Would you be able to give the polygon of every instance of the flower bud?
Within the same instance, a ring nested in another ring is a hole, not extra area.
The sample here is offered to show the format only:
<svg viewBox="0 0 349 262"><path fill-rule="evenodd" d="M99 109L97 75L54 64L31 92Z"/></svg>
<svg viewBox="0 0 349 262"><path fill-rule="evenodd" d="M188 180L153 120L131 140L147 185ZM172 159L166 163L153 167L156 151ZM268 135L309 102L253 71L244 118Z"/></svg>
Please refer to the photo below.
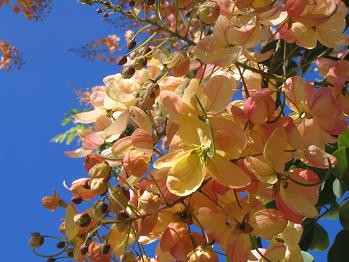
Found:
<svg viewBox="0 0 349 262"><path fill-rule="evenodd" d="M190 60L186 53L184 52L175 52L172 58L167 65L169 69L173 76L178 77L180 77L184 75L188 72L190 65Z"/></svg>
<svg viewBox="0 0 349 262"><path fill-rule="evenodd" d="M95 243L97 242L92 242L89 246L88 251L88 255L90 259L90 261L111 261L111 252L109 252L110 250L110 245L105 243L106 244ZM103 252L102 250L104 245L105 250L103 251L107 251L108 247L107 246L109 246L109 248L108 252L104 253Z"/></svg>
<svg viewBox="0 0 349 262"><path fill-rule="evenodd" d="M104 162L104 158L98 155L93 154L89 154L85 159L84 164L85 169L88 173L90 169L97 164Z"/></svg>
<svg viewBox="0 0 349 262"><path fill-rule="evenodd" d="M127 174L139 177L143 176L148 170L148 166L149 162L147 157L145 156L143 152L141 152L134 150L129 150L125 155L123 159L123 165Z"/></svg>
<svg viewBox="0 0 349 262"><path fill-rule="evenodd" d="M61 249L65 247L66 246L66 242L62 241L61 241L57 243L56 246L57 248Z"/></svg>
<svg viewBox="0 0 349 262"><path fill-rule="evenodd" d="M142 54L143 56L148 54L153 50L148 46L145 48L144 49L142 52Z"/></svg>
<svg viewBox="0 0 349 262"><path fill-rule="evenodd" d="M153 193L148 191L144 191L144 192L138 201L138 207L146 213L150 214L156 212L158 209L161 203L161 199L160 199L159 195Z"/></svg>
<svg viewBox="0 0 349 262"><path fill-rule="evenodd" d="M135 1L131 0L129 2L129 6L132 7L136 6L135 5Z"/></svg>
<svg viewBox="0 0 349 262"><path fill-rule="evenodd" d="M50 257L45 261L50 262L54 262L57 260L53 257Z"/></svg>
<svg viewBox="0 0 349 262"><path fill-rule="evenodd" d="M148 109L153 105L154 105L156 99L159 95L160 93L160 89L159 85L151 81L147 81L143 86L145 87L143 89L139 91L138 102L139 107L140 107L143 109Z"/></svg>
<svg viewBox="0 0 349 262"><path fill-rule="evenodd" d="M206 24L214 24L218 18L220 14L220 8L217 2L209 1L207 2L205 2L199 5L197 13L197 15L200 21Z"/></svg>
<svg viewBox="0 0 349 262"><path fill-rule="evenodd" d="M123 78L126 79L130 79L135 73L135 68L131 66L124 66L122 69L121 73Z"/></svg>
<svg viewBox="0 0 349 262"><path fill-rule="evenodd" d="M132 62L133 67L137 70L140 70L144 68L147 64L147 58L144 56L137 56Z"/></svg>
<svg viewBox="0 0 349 262"><path fill-rule="evenodd" d="M264 89L258 92L257 92L252 96L245 100L244 107L244 112L245 114L252 123L257 124L263 124L265 123L272 118L275 108L275 104L273 100L270 95L271 95L271 90L267 89Z"/></svg>
<svg viewBox="0 0 349 262"><path fill-rule="evenodd" d="M89 171L89 174L91 178L102 178L106 180L108 180L111 170L110 166L105 162L94 165Z"/></svg>
<svg viewBox="0 0 349 262"><path fill-rule="evenodd" d="M32 234L31 232L31 237L29 241L30 246L33 248L37 248L44 244L44 238L41 234L37 232L33 232Z"/></svg>
<svg viewBox="0 0 349 262"><path fill-rule="evenodd" d="M91 191L89 185L91 178L83 178L73 181L71 188L70 186L70 191L72 192L74 196L80 197L85 200L88 199L95 197L95 195L93 191Z"/></svg>
<svg viewBox="0 0 349 262"><path fill-rule="evenodd" d="M94 207L95 214L98 216L102 216L106 214L108 212L109 208L108 204L102 201L100 201L96 203Z"/></svg>
<svg viewBox="0 0 349 262"><path fill-rule="evenodd" d="M88 246L86 244L82 244L84 245L81 245L80 249L80 253L83 255L86 255L88 251Z"/></svg>
<svg viewBox="0 0 349 262"><path fill-rule="evenodd" d="M111 248L110 244L106 243L103 243L100 248L101 254L103 255L107 255L109 252Z"/></svg>
<svg viewBox="0 0 349 262"><path fill-rule="evenodd" d="M82 198L78 196L74 196L70 198L72 199L71 200L73 203L78 205L79 204L82 202Z"/></svg>
<svg viewBox="0 0 349 262"><path fill-rule="evenodd" d="M216 253L212 248L210 245L203 247L204 246L199 246L194 250L196 251L192 252L189 258L188 262L218 262L218 257Z"/></svg>
<svg viewBox="0 0 349 262"><path fill-rule="evenodd" d="M105 194L108 189L108 183L103 179L105 178L94 178L96 179L92 179L90 186L91 190L96 194L101 195Z"/></svg>
<svg viewBox="0 0 349 262"><path fill-rule="evenodd" d="M91 217L86 213L81 213L83 214L78 214L74 216L73 220L75 224L81 227L87 227L91 222Z"/></svg>
<svg viewBox="0 0 349 262"><path fill-rule="evenodd" d="M133 40L129 42L128 47L129 50L134 48L137 44L135 40Z"/></svg>
<svg viewBox="0 0 349 262"><path fill-rule="evenodd" d="M117 64L119 65L123 65L126 64L127 60L127 57L126 56L122 56L117 60Z"/></svg>
<svg viewBox="0 0 349 262"><path fill-rule="evenodd" d="M58 196L56 192L52 192L54 193L50 196L46 196L43 198L42 199L42 205L43 207L52 211L53 211L59 206L60 202L60 198Z"/></svg>

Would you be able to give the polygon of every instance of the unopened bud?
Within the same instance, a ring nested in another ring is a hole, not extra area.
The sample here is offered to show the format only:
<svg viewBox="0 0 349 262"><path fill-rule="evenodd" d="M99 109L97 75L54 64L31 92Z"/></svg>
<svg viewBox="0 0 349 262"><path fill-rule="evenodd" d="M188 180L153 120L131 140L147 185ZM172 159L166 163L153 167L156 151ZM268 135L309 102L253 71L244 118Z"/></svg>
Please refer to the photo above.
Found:
<svg viewBox="0 0 349 262"><path fill-rule="evenodd" d="M42 199L42 205L43 207L52 211L53 211L58 207L60 202L60 198L58 196L56 192L52 192L54 193L50 196L46 196L43 198Z"/></svg>
<svg viewBox="0 0 349 262"><path fill-rule="evenodd" d="M92 179L90 186L91 190L95 193L99 195L101 195L105 194L108 189L108 183L102 178L94 178L96 179Z"/></svg>
<svg viewBox="0 0 349 262"><path fill-rule="evenodd" d="M131 66L124 66L122 69L121 73L123 78L126 79L130 79L135 73L135 68Z"/></svg>
<svg viewBox="0 0 349 262"><path fill-rule="evenodd" d="M62 241L61 241L57 243L56 246L56 247L60 249L65 247L66 246L66 242Z"/></svg>
<svg viewBox="0 0 349 262"><path fill-rule="evenodd" d="M82 198L78 196L73 196L71 199L72 202L76 204L80 204L82 202Z"/></svg>
<svg viewBox="0 0 349 262"><path fill-rule="evenodd" d="M103 255L107 255L109 252L111 248L110 244L106 243L103 243L100 248L101 254Z"/></svg>
<svg viewBox="0 0 349 262"><path fill-rule="evenodd" d="M111 170L110 166L105 162L94 165L89 171L89 174L91 178L102 178L106 180L108 180Z"/></svg>
<svg viewBox="0 0 349 262"><path fill-rule="evenodd" d="M81 213L83 214L79 214L75 215L73 219L75 224L76 224L81 227L87 227L91 222L91 217L86 213Z"/></svg>
<svg viewBox="0 0 349 262"><path fill-rule="evenodd" d="M122 56L118 59L117 64L120 65L124 65L127 61L127 57L126 56Z"/></svg>
<svg viewBox="0 0 349 262"><path fill-rule="evenodd" d="M220 14L220 8L217 2L209 1L207 2L205 2L199 5L197 13L197 15L200 21L206 24L211 24L215 23L218 18Z"/></svg>
<svg viewBox="0 0 349 262"><path fill-rule="evenodd" d="M144 68L147 64L147 58L144 56L137 56L132 62L133 66L136 70L140 70Z"/></svg>
<svg viewBox="0 0 349 262"><path fill-rule="evenodd" d="M88 251L88 246L86 244L82 244L84 245L81 245L80 249L80 253L83 255L86 255Z"/></svg>
<svg viewBox="0 0 349 262"><path fill-rule="evenodd" d="M168 67L173 76L178 77L185 75L188 71L190 66L190 60L186 53L184 52L176 52L173 56L169 63L168 62Z"/></svg>
<svg viewBox="0 0 349 262"><path fill-rule="evenodd" d="M94 208L95 212L97 216L102 216L108 212L109 208L108 204L102 201L98 201L100 202L97 202Z"/></svg>
<svg viewBox="0 0 349 262"><path fill-rule="evenodd" d="M142 55L146 55L150 53L152 50L148 45L142 52Z"/></svg>
<svg viewBox="0 0 349 262"><path fill-rule="evenodd" d="M37 248L44 244L44 238L41 234L37 232L33 232L32 234L31 232L31 237L29 241L30 246L33 248Z"/></svg>
<svg viewBox="0 0 349 262"><path fill-rule="evenodd" d="M134 48L137 44L135 40L133 40L129 42L128 47L129 50Z"/></svg>

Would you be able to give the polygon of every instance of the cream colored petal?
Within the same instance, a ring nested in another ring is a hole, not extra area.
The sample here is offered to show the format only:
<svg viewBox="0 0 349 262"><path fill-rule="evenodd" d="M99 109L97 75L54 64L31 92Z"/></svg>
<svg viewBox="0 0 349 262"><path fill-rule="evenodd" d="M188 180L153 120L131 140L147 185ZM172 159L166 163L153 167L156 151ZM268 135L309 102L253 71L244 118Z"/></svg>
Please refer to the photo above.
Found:
<svg viewBox="0 0 349 262"><path fill-rule="evenodd" d="M248 185L251 181L250 177L240 168L227 159L223 157L218 154L217 153L212 160L208 160L208 162L205 170L210 176L218 182L224 185L228 186L232 188L240 188Z"/></svg>
<svg viewBox="0 0 349 262"><path fill-rule="evenodd" d="M200 159L198 155L192 150L192 151L187 152L181 156L175 164L170 168L167 179L166 184L170 192L176 195L181 196L186 196L191 194L195 192L201 185L204 180L203 167Z"/></svg>

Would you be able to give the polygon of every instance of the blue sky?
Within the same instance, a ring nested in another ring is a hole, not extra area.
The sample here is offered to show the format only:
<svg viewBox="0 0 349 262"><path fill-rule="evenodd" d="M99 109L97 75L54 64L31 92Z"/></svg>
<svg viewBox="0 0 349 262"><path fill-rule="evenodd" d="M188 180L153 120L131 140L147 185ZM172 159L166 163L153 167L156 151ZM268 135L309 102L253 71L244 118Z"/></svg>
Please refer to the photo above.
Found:
<svg viewBox="0 0 349 262"><path fill-rule="evenodd" d="M2 249L0 256L0 261L43 261L34 256L27 243L30 232L37 231L47 234L56 234L60 218L64 216L62 210L52 213L41 208L40 198L51 193L54 188L63 196L69 197L62 185L63 180L70 182L77 178L85 176L81 160L70 159L64 155L63 151L69 149L64 145L55 144L48 141L55 135L62 132L64 128L60 126L60 122L65 112L72 108L76 108L78 104L72 86L83 89L95 85L100 84L103 77L117 72L117 67L98 62L88 63L72 53L68 52L69 48L78 47L92 40L101 38L111 33L119 33L121 40L123 34L101 20L100 16L91 7L79 5L74 0L54 1L52 10L42 22L27 21L22 15L16 15L8 7L0 8L0 39L7 39L21 50L26 63L21 70L15 70L10 73L0 72L0 97L2 113L0 130L2 150L0 150L1 176L2 180L0 194L2 202L1 213L1 236L0 241ZM325 221L324 224L330 234L332 242L339 227L337 222ZM317 261L326 261L326 256L316 252Z"/></svg>

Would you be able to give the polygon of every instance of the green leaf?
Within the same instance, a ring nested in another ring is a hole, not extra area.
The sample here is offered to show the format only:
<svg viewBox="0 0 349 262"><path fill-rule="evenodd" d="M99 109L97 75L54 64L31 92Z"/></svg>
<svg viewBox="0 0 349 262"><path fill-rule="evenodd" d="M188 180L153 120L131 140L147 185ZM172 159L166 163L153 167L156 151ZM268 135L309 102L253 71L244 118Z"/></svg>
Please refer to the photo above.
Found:
<svg viewBox="0 0 349 262"><path fill-rule="evenodd" d="M345 192L345 186L338 178L334 180L333 185L333 192L338 198L342 196Z"/></svg>
<svg viewBox="0 0 349 262"><path fill-rule="evenodd" d="M347 230L341 230L337 235L334 242L331 247L328 253L328 262L347 262L348 260L348 251L349 235L349 231Z"/></svg>
<svg viewBox="0 0 349 262"><path fill-rule="evenodd" d="M64 142L68 145L74 140L79 138L77 131L81 130L85 130L87 128L83 125L77 125L75 126L74 126L63 133L56 136L51 139L50 141L56 143L64 143Z"/></svg>
<svg viewBox="0 0 349 262"><path fill-rule="evenodd" d="M317 223L314 223L313 226L313 238L311 244L310 243L309 249L323 251L327 249L329 245L330 244L328 235L326 231L322 226Z"/></svg>
<svg viewBox="0 0 349 262"><path fill-rule="evenodd" d="M332 154L338 159L338 163L334 170L337 178L341 178L344 175L349 175L349 148L341 147Z"/></svg>
<svg viewBox="0 0 349 262"><path fill-rule="evenodd" d="M345 201L347 202L341 206L339 213L339 217L341 224L344 229L349 229L349 201Z"/></svg>
<svg viewBox="0 0 349 262"><path fill-rule="evenodd" d="M318 206L321 206L329 204L331 205L336 204L336 197L333 192L333 188L332 186L334 181L334 177L332 175L325 183L325 184L320 193L318 202Z"/></svg>
<svg viewBox="0 0 349 262"><path fill-rule="evenodd" d="M343 147L349 147L349 129L347 129L344 133L340 134L338 138L338 148Z"/></svg>
<svg viewBox="0 0 349 262"><path fill-rule="evenodd" d="M301 254L303 258L303 262L311 262L315 261L314 257L310 254L308 252L302 251L301 250Z"/></svg>
<svg viewBox="0 0 349 262"><path fill-rule="evenodd" d="M333 220L337 220L339 216L340 206L336 204L335 205L330 207L330 210L325 213L323 217L329 219Z"/></svg>

